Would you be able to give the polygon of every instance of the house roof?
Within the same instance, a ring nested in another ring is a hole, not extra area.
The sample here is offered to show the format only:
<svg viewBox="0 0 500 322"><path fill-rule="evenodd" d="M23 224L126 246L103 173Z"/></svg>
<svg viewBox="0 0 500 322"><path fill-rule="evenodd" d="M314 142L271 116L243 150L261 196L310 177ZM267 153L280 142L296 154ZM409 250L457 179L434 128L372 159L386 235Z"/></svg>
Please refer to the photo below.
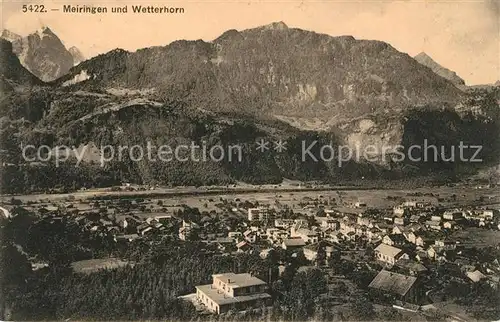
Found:
<svg viewBox="0 0 500 322"><path fill-rule="evenodd" d="M225 237L219 237L214 240L218 243L233 243L234 241L234 239L233 238Z"/></svg>
<svg viewBox="0 0 500 322"><path fill-rule="evenodd" d="M410 216L410 221L418 221L420 219L421 215L414 214Z"/></svg>
<svg viewBox="0 0 500 322"><path fill-rule="evenodd" d="M427 268L423 265L419 263L413 261L409 259L399 259L396 263L397 266L405 268L416 272L420 272L427 271Z"/></svg>
<svg viewBox="0 0 500 322"><path fill-rule="evenodd" d="M134 239L139 238L139 235L137 234L128 234L124 235L119 235L114 238L118 239Z"/></svg>
<svg viewBox="0 0 500 322"><path fill-rule="evenodd" d="M238 288L252 286L261 285L265 285L266 283L260 279L248 273L237 274L233 273L226 273L222 274L216 274L212 275L214 279L217 279L229 285L233 288Z"/></svg>
<svg viewBox="0 0 500 322"><path fill-rule="evenodd" d="M467 277L473 281L473 282L477 282L482 279L487 277L478 270L474 270L476 271L466 273Z"/></svg>
<svg viewBox="0 0 500 322"><path fill-rule="evenodd" d="M247 245L248 245L246 241L243 241L239 242L236 246L237 248L241 248Z"/></svg>
<svg viewBox="0 0 500 322"><path fill-rule="evenodd" d="M309 229L306 229L302 228L297 230L297 233L300 234L308 236L317 236L317 233Z"/></svg>
<svg viewBox="0 0 500 322"><path fill-rule="evenodd" d="M394 257L398 255L398 254L402 252L402 250L398 248L388 245L382 243L374 249L377 252L383 253L382 254L390 257Z"/></svg>
<svg viewBox="0 0 500 322"><path fill-rule="evenodd" d="M220 293L218 289L212 288L212 284L207 284L209 285L204 285L196 286L196 288L205 294L213 301L219 305L227 305L237 303L239 303L256 300L262 300L272 297L267 293L259 293L240 296L232 297L227 296L223 293Z"/></svg>
<svg viewBox="0 0 500 322"><path fill-rule="evenodd" d="M416 281L417 279L416 277L390 272L391 271L381 270L378 274L372 281L369 285L369 287L404 296L409 291Z"/></svg>
<svg viewBox="0 0 500 322"><path fill-rule="evenodd" d="M386 236L391 239L393 242L397 242L402 243L406 242L406 238L401 234L391 234Z"/></svg>
<svg viewBox="0 0 500 322"><path fill-rule="evenodd" d="M292 238L288 239L284 239L283 242L286 246L304 246L305 244L304 240L301 238Z"/></svg>

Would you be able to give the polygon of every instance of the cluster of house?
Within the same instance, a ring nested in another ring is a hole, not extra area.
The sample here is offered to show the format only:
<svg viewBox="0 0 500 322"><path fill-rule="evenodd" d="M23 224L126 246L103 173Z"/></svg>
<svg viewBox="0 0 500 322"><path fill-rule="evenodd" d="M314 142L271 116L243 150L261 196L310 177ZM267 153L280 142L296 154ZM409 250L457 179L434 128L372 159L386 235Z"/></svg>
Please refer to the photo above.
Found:
<svg viewBox="0 0 500 322"><path fill-rule="evenodd" d="M416 202L406 202L394 208L392 214L388 215L347 214L334 211L324 211L325 215L297 219L273 218L267 208L253 208L248 210L248 224L242 226L242 231L230 231L224 241L234 243L237 252L259 252L263 258L271 249L282 248L286 250L301 250L309 261L317 260L320 249L328 258L340 249L342 244L348 242L355 244L361 240L374 247L374 259L385 267L370 284L370 288L392 294L402 301L416 303L422 294L419 286L419 276L427 274L429 265L436 265L446 262L456 264L473 283L485 278L495 289L499 287L500 263L483 263L479 270L477 260L468 259L465 251L473 246L449 238L450 231L472 227L491 226L498 218L493 210L481 209L468 210L464 209L454 209L443 211L438 211L430 205Z"/></svg>
<svg viewBox="0 0 500 322"><path fill-rule="evenodd" d="M265 257L274 249L280 248L289 251L302 251L307 261L317 261L322 253L324 260L340 253L346 248L355 245L355 249L373 248L373 259L384 267L370 284L370 289L392 295L401 301L417 303L422 294L419 285L420 277L428 273L429 267L446 263L456 265L471 282L486 281L493 287L500 288L500 262L478 262L477 258L470 258L470 249L474 246L452 238L454 232L472 227L484 229L500 229L498 212L490 209L458 209L438 210L432 205L419 202L408 201L394 207L391 212L374 212L348 213L325 209L318 214L285 216L267 207L250 208L246 210L247 221L236 218L219 220L206 216L193 220L178 218L166 213L152 213L142 219L136 215L115 216L111 208L104 213L92 212L74 216L75 220L87 230L100 234L111 234L116 241L128 241L154 234L177 234L179 241L197 240L216 247L222 253L244 252L248 253L255 252ZM199 302L215 313L222 313L232 309L242 309L269 301L270 296L266 292L266 283L251 275L227 273L214 275L212 284L197 286L196 296ZM355 208L364 208L365 204L356 204ZM241 209L236 209L241 215Z"/></svg>
<svg viewBox="0 0 500 322"><path fill-rule="evenodd" d="M85 229L96 234L112 236L117 243L123 241L128 242L155 233L163 233L174 228L176 224L175 218L170 214L162 213L153 213L149 216L145 218L141 218L137 215L132 214L121 216L117 220L114 215L115 209L112 208L107 210L107 214L102 214L95 212L85 212L74 217L74 220Z"/></svg>
<svg viewBox="0 0 500 322"><path fill-rule="evenodd" d="M218 222L207 216L196 222L178 218L167 213L153 213L143 218L134 215L116 216L117 209L109 207L105 213L95 211L75 215L75 220L87 230L100 234L112 235L116 241L129 241L157 233L163 234L178 229L177 235L180 240L198 240L217 245L222 252L252 252L277 247L287 250L301 249L308 245L324 241L337 244L362 240L375 245L379 243L397 249L413 247L412 257L419 262L424 262L429 260L444 261L452 250L459 250L468 245L462 245L448 238L450 232L473 226L494 229L498 229L499 223L494 210L486 209L451 209L440 213L430 204L408 201L394 207L391 214L343 213L332 210L324 210L322 215L298 216L294 219L282 218L268 207L248 208L246 221L239 220L228 225L224 220ZM393 264L397 257L394 251L376 251L383 257L378 257L381 261Z"/></svg>
<svg viewBox="0 0 500 322"><path fill-rule="evenodd" d="M285 249L302 246L324 240L339 243L346 240L354 241L361 238L373 243L382 241L393 246L399 246L405 242L409 242L422 247L427 246L445 232L461 229L472 226L491 226L494 222L493 210L448 210L437 216L434 208L430 205L414 202L406 202L400 206L394 207L392 215L388 215L376 217L370 215L341 213L334 211L325 210L325 216L312 216L308 218L290 219L276 218L271 215L268 208L248 208L248 220L249 224L241 226L241 231L233 231L228 233L227 237L237 240L237 248L242 251L248 250L251 245L264 240L273 246L279 245ZM184 234L180 230L179 237Z"/></svg>
<svg viewBox="0 0 500 322"><path fill-rule="evenodd" d="M500 229L500 224L494 215L494 211L489 209L452 209L437 215L434 206L420 202L407 201L393 208L392 214L379 216L342 213L327 209L322 216L313 215L307 216L303 215L297 219L280 218L267 207L250 208L246 210L247 221L237 225L216 223L208 216L197 222L176 218L169 213L161 212L139 217L133 214L117 216L119 207L108 207L103 214L96 210L75 215L76 221L89 230L101 234L110 234L117 240L131 240L155 233L164 234L178 228L177 236L181 240L198 239L219 243L222 250L233 243L240 252L252 249L252 244L266 242L273 246L279 246L285 249L300 247L323 240L338 243L363 239L373 243L382 241L396 247L407 241L421 247L428 246L434 242L430 239L439 239L439 234L448 231L460 230L471 226ZM363 208L367 205L360 202L353 204L355 208ZM421 251L419 256L424 256ZM243 209L237 209L240 213Z"/></svg>

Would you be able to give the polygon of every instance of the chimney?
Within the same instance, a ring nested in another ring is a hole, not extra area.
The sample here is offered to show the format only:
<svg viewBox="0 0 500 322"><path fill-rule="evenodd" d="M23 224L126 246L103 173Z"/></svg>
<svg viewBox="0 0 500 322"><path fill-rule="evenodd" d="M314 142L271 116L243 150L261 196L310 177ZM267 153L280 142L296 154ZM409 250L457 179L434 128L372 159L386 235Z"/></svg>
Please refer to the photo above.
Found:
<svg viewBox="0 0 500 322"><path fill-rule="evenodd" d="M231 281L228 277L228 284L232 282Z"/></svg>

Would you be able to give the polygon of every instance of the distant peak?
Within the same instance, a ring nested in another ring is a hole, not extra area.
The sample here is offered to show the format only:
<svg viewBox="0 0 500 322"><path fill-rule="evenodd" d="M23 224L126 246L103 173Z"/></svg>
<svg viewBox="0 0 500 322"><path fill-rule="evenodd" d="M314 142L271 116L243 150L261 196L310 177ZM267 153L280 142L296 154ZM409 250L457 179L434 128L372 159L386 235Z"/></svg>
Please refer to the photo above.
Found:
<svg viewBox="0 0 500 322"><path fill-rule="evenodd" d="M420 52L419 54L414 57L415 58L431 58L429 55L424 52Z"/></svg>
<svg viewBox="0 0 500 322"><path fill-rule="evenodd" d="M1 38L3 38L10 41L14 41L22 38L21 36L7 29L4 29L1 34Z"/></svg>
<svg viewBox="0 0 500 322"><path fill-rule="evenodd" d="M81 54L81 51L75 46L73 46L69 48L68 51L75 53L77 53Z"/></svg>
<svg viewBox="0 0 500 322"><path fill-rule="evenodd" d="M456 85L465 85L465 81L461 78L453 71L446 68L442 66L428 55L424 52L422 52L417 55L414 58L417 62L431 69L435 73L440 76L450 81Z"/></svg>
<svg viewBox="0 0 500 322"><path fill-rule="evenodd" d="M68 50L71 55L72 55L73 59L74 65L76 65L85 60L85 58L81 51L77 48L78 47L73 46L68 49Z"/></svg>
<svg viewBox="0 0 500 322"><path fill-rule="evenodd" d="M54 32L47 26L42 26L41 28L36 31L36 34L40 36L42 39L45 36L55 36Z"/></svg>
<svg viewBox="0 0 500 322"><path fill-rule="evenodd" d="M272 30L284 30L288 29L288 26L282 21L278 21L280 22L274 22L265 26L264 25L265 29Z"/></svg>
<svg viewBox="0 0 500 322"><path fill-rule="evenodd" d="M424 52L422 52L417 55L413 57L416 61L427 66L428 67L434 66L438 66L441 67L434 59Z"/></svg>

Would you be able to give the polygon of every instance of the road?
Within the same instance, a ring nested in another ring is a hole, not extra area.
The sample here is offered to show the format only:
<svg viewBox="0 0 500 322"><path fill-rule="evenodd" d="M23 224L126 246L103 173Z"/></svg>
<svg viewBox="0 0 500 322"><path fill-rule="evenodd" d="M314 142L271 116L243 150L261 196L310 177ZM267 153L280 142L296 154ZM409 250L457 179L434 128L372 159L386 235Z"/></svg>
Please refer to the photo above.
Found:
<svg viewBox="0 0 500 322"><path fill-rule="evenodd" d="M0 210L5 218L10 218L11 216L11 214L9 210L5 208L0 206Z"/></svg>

